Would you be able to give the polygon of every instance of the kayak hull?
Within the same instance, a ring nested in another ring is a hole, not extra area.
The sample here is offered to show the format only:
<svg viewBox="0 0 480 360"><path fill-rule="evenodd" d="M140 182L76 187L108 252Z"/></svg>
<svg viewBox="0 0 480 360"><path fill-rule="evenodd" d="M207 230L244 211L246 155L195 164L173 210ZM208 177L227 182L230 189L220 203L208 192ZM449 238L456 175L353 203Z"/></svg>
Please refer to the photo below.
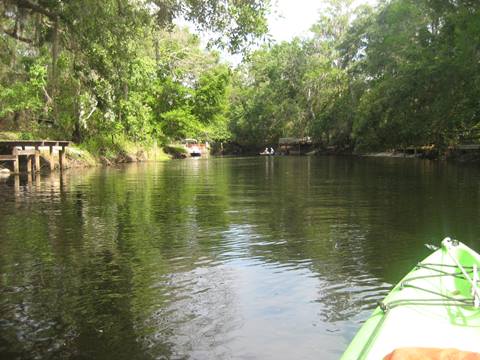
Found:
<svg viewBox="0 0 480 360"><path fill-rule="evenodd" d="M475 307L472 292L472 286L457 265L459 263L466 269L467 275L473 278L475 266L480 267L480 255L468 247L460 243L446 239L441 247L420 263L393 289L374 311L370 318L363 325L343 355L341 360L382 359L395 349L407 347L432 348L455 348L465 351L480 352L480 309Z"/></svg>

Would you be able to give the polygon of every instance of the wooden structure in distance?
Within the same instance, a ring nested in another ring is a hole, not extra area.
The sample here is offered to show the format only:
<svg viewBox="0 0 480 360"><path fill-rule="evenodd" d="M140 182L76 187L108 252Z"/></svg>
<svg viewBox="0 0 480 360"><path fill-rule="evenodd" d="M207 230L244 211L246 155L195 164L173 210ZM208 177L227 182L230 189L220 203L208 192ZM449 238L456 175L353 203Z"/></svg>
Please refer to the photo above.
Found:
<svg viewBox="0 0 480 360"><path fill-rule="evenodd" d="M27 156L27 172L36 172L40 171L40 147L49 147L49 158L50 170L53 171L55 166L53 155L54 147L60 147L59 154L59 161L60 169L63 169L65 162L65 148L69 146L70 142L66 141L38 140L0 140L0 161L13 161L13 173L19 173L20 167L20 156Z"/></svg>
<svg viewBox="0 0 480 360"><path fill-rule="evenodd" d="M311 138L307 136L302 138L295 138L291 137L287 138L280 138L278 144L280 153L286 155L299 155L304 154L311 150L311 147L313 143Z"/></svg>

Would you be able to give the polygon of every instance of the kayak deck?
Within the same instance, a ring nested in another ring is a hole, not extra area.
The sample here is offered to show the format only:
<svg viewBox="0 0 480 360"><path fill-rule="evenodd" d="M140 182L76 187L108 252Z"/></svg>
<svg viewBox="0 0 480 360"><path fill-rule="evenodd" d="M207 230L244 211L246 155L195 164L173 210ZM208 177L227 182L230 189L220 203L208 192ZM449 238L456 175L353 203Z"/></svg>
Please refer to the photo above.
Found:
<svg viewBox="0 0 480 360"><path fill-rule="evenodd" d="M474 265L480 267L480 256L465 245L460 243L448 250L444 245L416 266L389 294L362 327L341 359L382 359L393 350L405 347L455 348L467 351L480 352L480 309L475 307L470 283L455 262L460 263L471 279L474 275Z"/></svg>

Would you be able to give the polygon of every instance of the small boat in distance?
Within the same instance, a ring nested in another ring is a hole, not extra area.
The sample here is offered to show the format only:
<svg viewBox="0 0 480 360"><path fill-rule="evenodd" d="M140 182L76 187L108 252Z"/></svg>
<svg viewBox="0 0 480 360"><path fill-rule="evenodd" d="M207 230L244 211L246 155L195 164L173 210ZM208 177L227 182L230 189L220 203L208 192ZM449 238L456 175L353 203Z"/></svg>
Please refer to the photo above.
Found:
<svg viewBox="0 0 480 360"><path fill-rule="evenodd" d="M203 155L204 154L206 154L207 148L206 144L201 144L195 139L184 139L182 142L187 152L190 157L199 157Z"/></svg>
<svg viewBox="0 0 480 360"><path fill-rule="evenodd" d="M436 248L434 252L419 264L400 281L379 305L363 325L341 358L341 360L438 359L467 359L480 360L480 279L478 271L480 264L480 255L465 245L446 237L439 249L429 244L428 249Z"/></svg>

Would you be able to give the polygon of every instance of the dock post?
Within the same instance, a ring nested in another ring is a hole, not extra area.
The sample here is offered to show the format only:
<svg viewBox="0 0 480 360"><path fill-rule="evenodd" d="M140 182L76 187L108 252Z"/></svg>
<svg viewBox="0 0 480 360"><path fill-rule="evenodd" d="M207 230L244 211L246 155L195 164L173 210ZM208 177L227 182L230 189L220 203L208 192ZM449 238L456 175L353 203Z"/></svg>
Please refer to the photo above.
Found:
<svg viewBox="0 0 480 360"><path fill-rule="evenodd" d="M61 150L59 152L59 164L60 170L63 170L65 163L65 147L62 146Z"/></svg>
<svg viewBox="0 0 480 360"><path fill-rule="evenodd" d="M53 153L53 146L50 146L49 149L49 155L50 153L49 159L50 171L54 171L55 166L54 162Z"/></svg>
<svg viewBox="0 0 480 360"><path fill-rule="evenodd" d="M35 149L35 171L38 172L40 171L40 151L38 146L36 146Z"/></svg>
<svg viewBox="0 0 480 360"><path fill-rule="evenodd" d="M20 191L20 178L18 174L17 174L15 175L14 176L14 184L15 194L16 192L17 196Z"/></svg>
<svg viewBox="0 0 480 360"><path fill-rule="evenodd" d="M17 155L16 161L15 159L13 162L13 172L16 174L20 173L19 172L19 159Z"/></svg>
<svg viewBox="0 0 480 360"><path fill-rule="evenodd" d="M41 183L40 182L41 178L40 175L41 177L40 173L36 173L38 174L35 174L35 186L36 188L40 188Z"/></svg>
<svg viewBox="0 0 480 360"><path fill-rule="evenodd" d="M32 170L33 165L32 161L32 157L29 155L27 155L27 173L30 173Z"/></svg>
<svg viewBox="0 0 480 360"><path fill-rule="evenodd" d="M16 175L17 174L19 173L19 156L17 155L17 151L15 147L14 147L11 154L16 156L16 158L13 162L13 171Z"/></svg>

